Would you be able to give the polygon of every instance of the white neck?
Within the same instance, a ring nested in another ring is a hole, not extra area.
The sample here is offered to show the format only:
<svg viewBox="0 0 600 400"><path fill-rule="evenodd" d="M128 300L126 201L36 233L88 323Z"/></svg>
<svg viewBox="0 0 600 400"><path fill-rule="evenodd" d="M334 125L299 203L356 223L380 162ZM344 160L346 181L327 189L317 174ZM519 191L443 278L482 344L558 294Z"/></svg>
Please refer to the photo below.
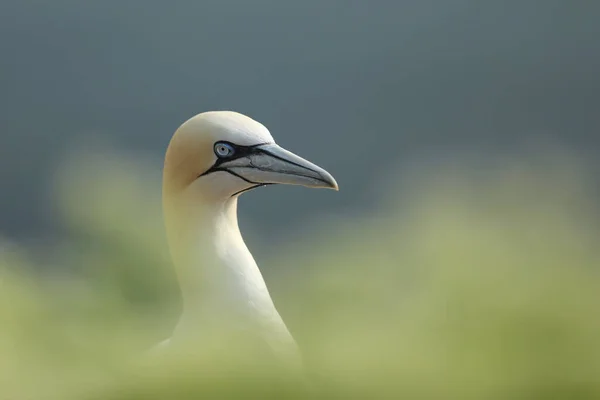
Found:
<svg viewBox="0 0 600 400"><path fill-rule="evenodd" d="M273 303L259 269L240 233L237 218L237 198L232 198L225 201L207 205L191 204L189 208L179 203L169 210L165 209L165 214L170 245L181 288L183 300L183 314L174 334L174 339L183 336L189 337L197 334L198 330L214 328L213 324L226 324L227 329L249 331L262 337L273 347L293 347L295 352L295 344Z"/></svg>

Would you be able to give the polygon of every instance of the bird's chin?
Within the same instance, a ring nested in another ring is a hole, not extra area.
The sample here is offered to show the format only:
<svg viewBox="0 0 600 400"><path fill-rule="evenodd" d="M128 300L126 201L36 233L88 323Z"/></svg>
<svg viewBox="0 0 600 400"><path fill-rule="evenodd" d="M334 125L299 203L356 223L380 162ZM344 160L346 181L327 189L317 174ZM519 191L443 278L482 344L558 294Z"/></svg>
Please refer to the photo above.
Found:
<svg viewBox="0 0 600 400"><path fill-rule="evenodd" d="M258 184L253 184L253 185L240 190L231 195L233 196L231 197L235 197L252 190L258 188L270 185L272 185L275 183L260 183Z"/></svg>

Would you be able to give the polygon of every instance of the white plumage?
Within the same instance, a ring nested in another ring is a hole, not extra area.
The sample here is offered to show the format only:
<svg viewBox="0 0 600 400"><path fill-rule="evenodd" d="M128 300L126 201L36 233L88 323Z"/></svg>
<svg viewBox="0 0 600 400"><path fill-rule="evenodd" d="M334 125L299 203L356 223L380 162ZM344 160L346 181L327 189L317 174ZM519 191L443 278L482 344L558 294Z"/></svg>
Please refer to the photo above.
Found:
<svg viewBox="0 0 600 400"><path fill-rule="evenodd" d="M183 295L183 313L170 339L161 343L159 347L169 347L179 343L209 340L212 334L219 336L224 334L260 342L279 355L296 355L296 347L293 339L274 305L256 262L245 244L239 229L237 217L238 196L251 189L269 184L291 184L317 188L339 189L334 178L323 169L283 149L276 144L266 127L251 118L235 112L220 111L199 114L184 123L174 134L166 153L163 177L163 206L169 246Z"/></svg>

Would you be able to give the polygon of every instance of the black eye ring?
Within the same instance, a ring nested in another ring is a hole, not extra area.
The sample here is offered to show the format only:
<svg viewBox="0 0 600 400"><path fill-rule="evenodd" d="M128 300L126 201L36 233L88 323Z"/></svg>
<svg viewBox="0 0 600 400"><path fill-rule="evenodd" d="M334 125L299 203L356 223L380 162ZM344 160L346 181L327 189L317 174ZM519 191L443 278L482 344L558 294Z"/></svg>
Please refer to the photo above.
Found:
<svg viewBox="0 0 600 400"><path fill-rule="evenodd" d="M214 151L218 158L228 158L232 156L235 152L235 148L231 145L229 143L221 142L217 142L214 146Z"/></svg>

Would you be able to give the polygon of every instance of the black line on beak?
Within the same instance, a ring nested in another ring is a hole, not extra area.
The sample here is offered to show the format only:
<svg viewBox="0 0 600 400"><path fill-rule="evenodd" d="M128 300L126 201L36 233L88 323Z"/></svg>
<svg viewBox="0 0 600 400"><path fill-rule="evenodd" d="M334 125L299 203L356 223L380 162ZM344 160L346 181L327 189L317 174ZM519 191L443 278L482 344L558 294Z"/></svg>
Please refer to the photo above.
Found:
<svg viewBox="0 0 600 400"><path fill-rule="evenodd" d="M238 195L256 188L265 186L272 185L271 183L260 183L262 184L257 184L241 190L233 194L232 195L231 197L237 196Z"/></svg>
<svg viewBox="0 0 600 400"><path fill-rule="evenodd" d="M288 159L279 156L265 149L259 149L259 152L266 154L281 161L288 163L312 172L317 172L312 169L300 164L294 162Z"/></svg>
<svg viewBox="0 0 600 400"><path fill-rule="evenodd" d="M226 168L219 168L214 171L221 171L226 172L245 181L246 182L252 184L259 185L259 183L252 181L246 178L241 175Z"/></svg>

